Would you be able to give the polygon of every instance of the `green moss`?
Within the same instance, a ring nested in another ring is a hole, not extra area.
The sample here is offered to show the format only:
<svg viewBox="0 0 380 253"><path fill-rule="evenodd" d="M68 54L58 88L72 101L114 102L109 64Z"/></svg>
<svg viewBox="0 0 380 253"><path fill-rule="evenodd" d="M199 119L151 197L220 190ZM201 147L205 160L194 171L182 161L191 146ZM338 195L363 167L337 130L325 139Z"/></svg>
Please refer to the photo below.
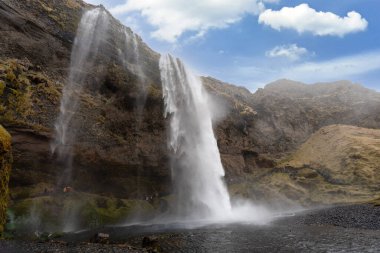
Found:
<svg viewBox="0 0 380 253"><path fill-rule="evenodd" d="M52 8L48 6L44 3L41 1L39 1L39 2L44 10L44 11L48 12L48 13L53 11L53 8Z"/></svg>
<svg viewBox="0 0 380 253"><path fill-rule="evenodd" d="M11 82L14 83L16 80L16 76L13 71L13 69L9 68L8 69L6 72L6 79Z"/></svg>
<svg viewBox="0 0 380 253"><path fill-rule="evenodd" d="M49 18L55 22L63 29L67 31L68 30L74 33L76 29L76 27L79 22L80 15L81 11L81 5L78 1L74 0L62 0L60 1L42 0L35 1L37 2L42 12L48 13Z"/></svg>
<svg viewBox="0 0 380 253"><path fill-rule="evenodd" d="M133 200L125 200L112 198L102 197L97 197L88 200L81 210L79 217L81 217L82 222L84 226L90 227L95 228L93 227L101 226L107 224L115 224L121 222L133 213L139 210L146 212L152 211L153 207L145 201Z"/></svg>
<svg viewBox="0 0 380 253"><path fill-rule="evenodd" d="M157 99L161 99L162 97L162 93L161 89L160 89L153 85L150 85L148 88L148 96L151 98Z"/></svg>
<svg viewBox="0 0 380 253"><path fill-rule="evenodd" d="M380 197L370 202L372 204L375 206L379 207L380 205Z"/></svg>
<svg viewBox="0 0 380 253"><path fill-rule="evenodd" d="M73 0L65 0L65 2L67 6L68 7L72 9L80 9L81 7L80 5L77 1Z"/></svg>
<svg viewBox="0 0 380 253"><path fill-rule="evenodd" d="M9 191L8 185L10 176L12 159L11 154L11 137L7 131L0 125L0 237L2 237L4 229L4 226L6 222L8 201Z"/></svg>
<svg viewBox="0 0 380 253"><path fill-rule="evenodd" d="M0 60L0 95L2 99L0 101L0 120L10 124L19 124L27 126L32 126L44 120L40 118L47 114L40 113L45 112L49 105L53 105L52 108L56 107L59 101L60 93L58 90L58 84L54 83L42 72L35 72L29 62L9 59L5 60Z"/></svg>
<svg viewBox="0 0 380 253"><path fill-rule="evenodd" d="M3 78L2 83L5 84L3 88L2 94L5 94L1 105L2 109L0 112L5 120L20 119L24 119L30 112L31 107L31 103L30 99L31 95L30 81L29 80L23 71L25 69L23 66L19 65L14 60L10 60L3 63L5 66L5 73L3 73Z"/></svg>
<svg viewBox="0 0 380 253"><path fill-rule="evenodd" d="M21 230L30 227L33 222L38 224L43 231L60 231L64 226L63 221L73 219L79 228L94 228L106 225L122 222L134 213L148 213L153 211L153 208L147 201L118 199L91 194L76 192L72 192L74 193L43 196L16 201L11 207L11 211L15 216L16 224L16 228Z"/></svg>
<svg viewBox="0 0 380 253"><path fill-rule="evenodd" d="M3 154L10 151L11 149L11 137L9 133L0 125L0 154Z"/></svg>
<svg viewBox="0 0 380 253"><path fill-rule="evenodd" d="M0 96L2 96L4 92L4 90L6 86L4 82L0 80Z"/></svg>

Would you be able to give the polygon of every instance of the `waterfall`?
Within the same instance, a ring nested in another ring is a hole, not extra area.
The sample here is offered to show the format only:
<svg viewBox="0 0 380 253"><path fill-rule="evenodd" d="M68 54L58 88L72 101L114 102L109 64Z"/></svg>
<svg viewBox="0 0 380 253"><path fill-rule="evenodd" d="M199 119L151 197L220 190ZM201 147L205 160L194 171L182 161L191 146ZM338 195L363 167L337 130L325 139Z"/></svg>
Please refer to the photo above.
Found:
<svg viewBox="0 0 380 253"><path fill-rule="evenodd" d="M136 66L136 72L138 76L139 80L139 95L137 103L137 107L138 113L139 118L142 118L143 111L145 104L147 95L145 79L145 75L142 67L142 63L140 55L140 46L139 39L136 33L133 33L132 43Z"/></svg>
<svg viewBox="0 0 380 253"><path fill-rule="evenodd" d="M125 38L125 47L124 54L120 53L120 57L122 61L126 65L128 65L128 61L129 61L133 64L131 65L130 69L138 78L139 79L144 79L144 73L141 65L140 52L140 44L139 39L137 34L125 28L124 30Z"/></svg>
<svg viewBox="0 0 380 253"><path fill-rule="evenodd" d="M140 40L137 34L129 31L125 29L125 35L126 39L125 46L125 53L123 61L125 63L128 61L125 59L130 59L131 63L131 71L136 75L137 79L138 95L136 99L136 105L137 122L138 128L142 121L143 117L143 112L147 96L147 91L145 74L143 68L140 54L141 46Z"/></svg>
<svg viewBox="0 0 380 253"><path fill-rule="evenodd" d="M135 81L137 94L134 106L135 118L135 131L136 133L140 132L143 123L144 117L144 109L147 97L146 79L141 59L140 52L142 45L141 40L138 35L129 29L124 28L125 41L124 46L124 50L119 50L119 56L121 61L124 65L124 68L130 72L135 76ZM144 161L140 157L140 151L137 147L134 154L140 161L137 167L137 190L135 196L140 199L144 199L146 194L144 192L144 186L141 182L141 172L143 169L143 165ZM136 147L138 144L139 140L137 140Z"/></svg>
<svg viewBox="0 0 380 253"><path fill-rule="evenodd" d="M55 124L55 139L51 146L52 152L57 154L58 159L65 167L63 174L59 177L58 186L66 185L71 182L72 158L72 146L74 145L76 129L72 124L73 115L77 112L79 105L81 91L85 86L89 71L94 67L97 54L100 47L101 43L105 38L109 21L107 12L102 8L95 8L84 13L80 21L71 54L71 59L68 80L62 91L62 96L60 104L60 112Z"/></svg>
<svg viewBox="0 0 380 253"><path fill-rule="evenodd" d="M170 131L168 144L169 148L172 153L172 175L175 189L176 199L176 215L186 218L195 219L201 219L206 218L216 219L229 217L232 213L229 194L223 181L224 172L216 140L213 132L211 114L208 104L208 97L202 85L201 79L189 71L179 59L174 58L170 55L162 55L160 61L160 67L165 107L165 117L169 117L170 121Z"/></svg>

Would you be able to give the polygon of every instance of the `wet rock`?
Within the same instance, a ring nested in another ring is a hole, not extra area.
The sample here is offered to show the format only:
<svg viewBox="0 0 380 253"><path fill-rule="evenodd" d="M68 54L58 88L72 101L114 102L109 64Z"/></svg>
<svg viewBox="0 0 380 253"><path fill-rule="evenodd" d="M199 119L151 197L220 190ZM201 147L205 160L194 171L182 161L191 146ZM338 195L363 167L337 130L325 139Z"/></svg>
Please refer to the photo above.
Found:
<svg viewBox="0 0 380 253"><path fill-rule="evenodd" d="M161 248L159 244L158 238L154 237L144 237L142 241L142 248L144 248L148 250L148 252L161 252Z"/></svg>
<svg viewBox="0 0 380 253"><path fill-rule="evenodd" d="M109 243L110 235L105 233L99 233L95 234L91 240L89 240L93 243L109 244L107 243Z"/></svg>
<svg viewBox="0 0 380 253"><path fill-rule="evenodd" d="M34 233L36 241L41 242L48 242L50 240L49 236L50 238L50 233L46 232L35 231L35 233Z"/></svg>

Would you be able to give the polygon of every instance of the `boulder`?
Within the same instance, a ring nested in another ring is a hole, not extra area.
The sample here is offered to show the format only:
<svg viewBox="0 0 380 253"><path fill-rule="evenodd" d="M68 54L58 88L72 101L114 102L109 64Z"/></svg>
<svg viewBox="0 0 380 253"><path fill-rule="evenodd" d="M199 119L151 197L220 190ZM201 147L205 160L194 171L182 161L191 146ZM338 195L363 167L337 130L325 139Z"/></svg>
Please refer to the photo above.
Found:
<svg viewBox="0 0 380 253"><path fill-rule="evenodd" d="M149 252L162 252L161 247L160 247L158 239L155 237L144 237L142 241L142 248L146 249Z"/></svg>
<svg viewBox="0 0 380 253"><path fill-rule="evenodd" d="M96 234L95 234L91 240L92 243L95 243L108 244L109 242L110 235L105 233L98 233Z"/></svg>

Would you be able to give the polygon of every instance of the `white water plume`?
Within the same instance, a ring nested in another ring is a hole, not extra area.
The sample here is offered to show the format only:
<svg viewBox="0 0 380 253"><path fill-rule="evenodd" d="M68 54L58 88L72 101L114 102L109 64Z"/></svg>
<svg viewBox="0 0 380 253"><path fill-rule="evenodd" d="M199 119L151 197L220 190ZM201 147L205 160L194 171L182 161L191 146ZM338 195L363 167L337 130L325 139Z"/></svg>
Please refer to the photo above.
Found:
<svg viewBox="0 0 380 253"><path fill-rule="evenodd" d="M170 118L170 131L168 145L172 155L171 165L175 194L175 200L174 221L214 222L222 223L237 222L252 222L258 224L268 223L274 215L265 208L255 206L248 201L240 200L231 204L229 193L223 179L225 174L213 130L209 96L203 87L201 79L184 66L180 60L168 55L162 55L160 61L160 67L165 107L165 117Z"/></svg>
<svg viewBox="0 0 380 253"><path fill-rule="evenodd" d="M95 8L84 13L80 22L72 50L68 81L63 89L60 107L60 112L55 124L55 139L51 146L52 153L56 153L60 162L64 163L65 169L58 182L59 185L68 183L71 179L72 161L72 147L75 143L75 134L78 129L72 128L72 118L77 111L79 106L80 96L82 90L85 86L89 71L94 67L96 57L102 41L106 39L109 19L108 14L103 8Z"/></svg>
<svg viewBox="0 0 380 253"><path fill-rule="evenodd" d="M170 132L169 147L172 152L172 173L175 186L177 201L177 207L176 214L182 216L193 218L223 217L231 213L231 207L229 195L223 181L224 171L216 141L212 127L212 122L207 100L207 96L204 90L200 79L189 71L185 67L179 60L174 58L170 55L163 55L160 60L160 66L163 89L163 93L165 104L165 116L170 116Z"/></svg>

